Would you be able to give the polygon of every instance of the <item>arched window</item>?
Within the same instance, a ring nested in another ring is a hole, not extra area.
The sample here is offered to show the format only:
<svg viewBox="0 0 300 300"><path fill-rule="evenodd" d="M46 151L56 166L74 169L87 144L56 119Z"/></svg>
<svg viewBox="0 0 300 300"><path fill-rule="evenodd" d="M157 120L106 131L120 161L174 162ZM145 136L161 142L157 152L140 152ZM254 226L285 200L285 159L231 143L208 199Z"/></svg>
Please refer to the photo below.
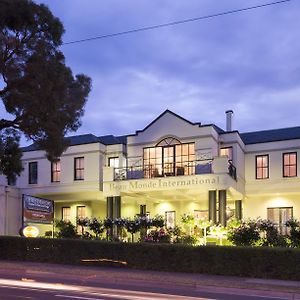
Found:
<svg viewBox="0 0 300 300"><path fill-rule="evenodd" d="M149 178L163 176L190 175L195 174L195 143L182 143L177 139L173 137L167 137L162 140L154 147L144 148L143 161L144 177Z"/></svg>
<svg viewBox="0 0 300 300"><path fill-rule="evenodd" d="M157 147L161 146L161 147L165 146L174 145L181 144L181 142L177 139L173 137L168 137L164 139L159 142L156 146Z"/></svg>

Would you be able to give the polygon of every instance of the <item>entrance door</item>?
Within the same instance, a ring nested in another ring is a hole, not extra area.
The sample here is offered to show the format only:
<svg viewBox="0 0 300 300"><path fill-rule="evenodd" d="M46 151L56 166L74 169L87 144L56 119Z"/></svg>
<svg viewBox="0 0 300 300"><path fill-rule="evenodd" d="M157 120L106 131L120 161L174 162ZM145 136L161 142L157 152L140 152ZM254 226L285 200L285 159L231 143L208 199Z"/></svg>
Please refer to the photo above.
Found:
<svg viewBox="0 0 300 300"><path fill-rule="evenodd" d="M167 147L163 147L163 170L164 176L174 176L175 174L175 146L165 146Z"/></svg>

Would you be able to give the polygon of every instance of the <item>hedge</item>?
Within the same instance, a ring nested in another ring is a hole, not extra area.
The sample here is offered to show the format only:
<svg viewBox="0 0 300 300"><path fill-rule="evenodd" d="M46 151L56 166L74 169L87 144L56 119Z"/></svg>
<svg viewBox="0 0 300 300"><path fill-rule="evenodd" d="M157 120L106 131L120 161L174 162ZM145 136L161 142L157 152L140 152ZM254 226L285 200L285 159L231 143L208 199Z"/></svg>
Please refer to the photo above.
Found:
<svg viewBox="0 0 300 300"><path fill-rule="evenodd" d="M111 265L125 266L129 268L163 271L184 272L224 275L249 277L300 280L300 249L267 247L239 247L217 246L200 246L196 247L183 245L136 243L115 243L91 240L67 239L24 238L2 236L0 240L0 260L20 260L24 261L66 264Z"/></svg>

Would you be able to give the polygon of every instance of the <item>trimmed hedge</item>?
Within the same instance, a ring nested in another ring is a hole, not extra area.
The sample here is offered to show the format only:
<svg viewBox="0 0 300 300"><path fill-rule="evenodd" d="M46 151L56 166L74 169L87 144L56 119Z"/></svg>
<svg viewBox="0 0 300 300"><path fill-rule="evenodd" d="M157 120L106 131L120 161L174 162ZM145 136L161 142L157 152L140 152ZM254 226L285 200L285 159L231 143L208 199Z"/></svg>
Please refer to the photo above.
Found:
<svg viewBox="0 0 300 300"><path fill-rule="evenodd" d="M91 265L101 265L107 263L111 265L122 265L117 263L118 261L127 262L126 267L140 269L163 271L170 271L199 273L264 278L274 278L279 279L300 280L300 249L288 248L262 247L247 247L203 246L195 247L183 245L158 244L136 243L116 243L91 240L69 239L56 239L8 237L0 237L0 259L7 260L15 260L67 264L83 264L82 260L87 259L96 260L89 263ZM98 259L102 261L97 263Z"/></svg>

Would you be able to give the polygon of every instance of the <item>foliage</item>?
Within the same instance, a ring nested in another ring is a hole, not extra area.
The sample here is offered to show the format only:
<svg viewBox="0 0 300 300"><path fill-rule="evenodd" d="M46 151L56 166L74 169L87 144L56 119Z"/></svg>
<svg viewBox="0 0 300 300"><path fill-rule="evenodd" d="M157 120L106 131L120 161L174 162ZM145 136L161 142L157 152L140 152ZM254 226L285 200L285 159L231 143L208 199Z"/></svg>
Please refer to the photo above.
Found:
<svg viewBox="0 0 300 300"><path fill-rule="evenodd" d="M272 247L236 247L198 246L192 247L188 245L179 244L143 243L118 243L79 239L64 239L26 238L2 236L0 239L0 259L5 260L14 260L40 262L68 264L83 264L82 259L92 259L103 258L110 261L119 261L126 262L126 268L174 272L188 272L204 274L215 274L227 276L234 276L296 280L300 280L300 249ZM106 262L98 261L100 266ZM93 266L98 263L92 262Z"/></svg>
<svg viewBox="0 0 300 300"><path fill-rule="evenodd" d="M164 225L165 221L163 217L164 216L158 215L157 214L154 218L150 219L151 221L151 226L157 227L158 228L162 228Z"/></svg>
<svg viewBox="0 0 300 300"><path fill-rule="evenodd" d="M300 247L300 223L295 219L291 219L286 222L286 226L290 229L289 240L290 238L290 243L291 247Z"/></svg>
<svg viewBox="0 0 300 300"><path fill-rule="evenodd" d="M183 234L181 227L177 226L173 227L175 228L169 228L168 227L167 232L170 237L170 242L173 243L179 243Z"/></svg>
<svg viewBox="0 0 300 300"><path fill-rule="evenodd" d="M15 181L16 175L20 175L20 174L23 169L21 161L22 153L19 147L20 136L15 129L4 129L0 131L0 173L5 174L9 181Z"/></svg>
<svg viewBox="0 0 300 300"><path fill-rule="evenodd" d="M97 239L100 235L101 236L105 229L103 221L99 220L96 218L92 218L89 223L89 228L95 235Z"/></svg>
<svg viewBox="0 0 300 300"><path fill-rule="evenodd" d="M164 230L166 229L161 228L159 229L151 230L146 236L143 241L146 242L163 243L170 243L170 235Z"/></svg>
<svg viewBox="0 0 300 300"><path fill-rule="evenodd" d="M184 224L189 225L193 225L195 221L195 219L194 215L190 214L184 214L181 218L181 222Z"/></svg>
<svg viewBox="0 0 300 300"><path fill-rule="evenodd" d="M56 232L56 236L59 238L74 238L78 237L76 231L76 227L69 221L57 220L55 223L55 227L57 228L58 232Z"/></svg>
<svg viewBox="0 0 300 300"><path fill-rule="evenodd" d="M77 130L80 125L80 119L83 114L83 108L86 102L91 86L90 78L81 74L73 76L71 69L66 66L64 56L60 49L62 42L63 26L59 19L53 16L49 9L44 4L37 4L30 0L0 0L0 98L10 118L0 120L0 130L2 134L4 129L13 129L18 131L8 134L14 141L14 146L19 144L19 134L23 133L25 137L35 142L37 146L46 151L48 159L55 161L67 147L64 137L68 132ZM19 174L20 170L19 162L12 163L20 158L18 152L9 164L3 166L3 157L0 157L1 171L7 176L14 176Z"/></svg>
<svg viewBox="0 0 300 300"><path fill-rule="evenodd" d="M194 235L183 235L185 236L181 236L179 240L179 244L180 243L188 245L196 245L198 242L198 240L196 236Z"/></svg>
<svg viewBox="0 0 300 300"><path fill-rule="evenodd" d="M260 235L259 230L257 226L256 221L252 220L247 221L241 222L240 226L235 228L233 227L229 229L228 234L228 238L234 245L239 246L253 246L259 241L260 237Z"/></svg>
<svg viewBox="0 0 300 300"><path fill-rule="evenodd" d="M209 235L215 237L219 239L220 243L221 246L222 244L222 242L225 237L226 237L228 232L226 228L220 225L213 225L215 226L211 226L209 230Z"/></svg>
<svg viewBox="0 0 300 300"><path fill-rule="evenodd" d="M271 247L279 246L283 247L287 246L287 242L285 238L279 234L277 227L271 221L267 220L260 220L260 218L257 222L257 226L260 232L260 237L262 238L258 241L258 245L265 246L273 246Z"/></svg>

